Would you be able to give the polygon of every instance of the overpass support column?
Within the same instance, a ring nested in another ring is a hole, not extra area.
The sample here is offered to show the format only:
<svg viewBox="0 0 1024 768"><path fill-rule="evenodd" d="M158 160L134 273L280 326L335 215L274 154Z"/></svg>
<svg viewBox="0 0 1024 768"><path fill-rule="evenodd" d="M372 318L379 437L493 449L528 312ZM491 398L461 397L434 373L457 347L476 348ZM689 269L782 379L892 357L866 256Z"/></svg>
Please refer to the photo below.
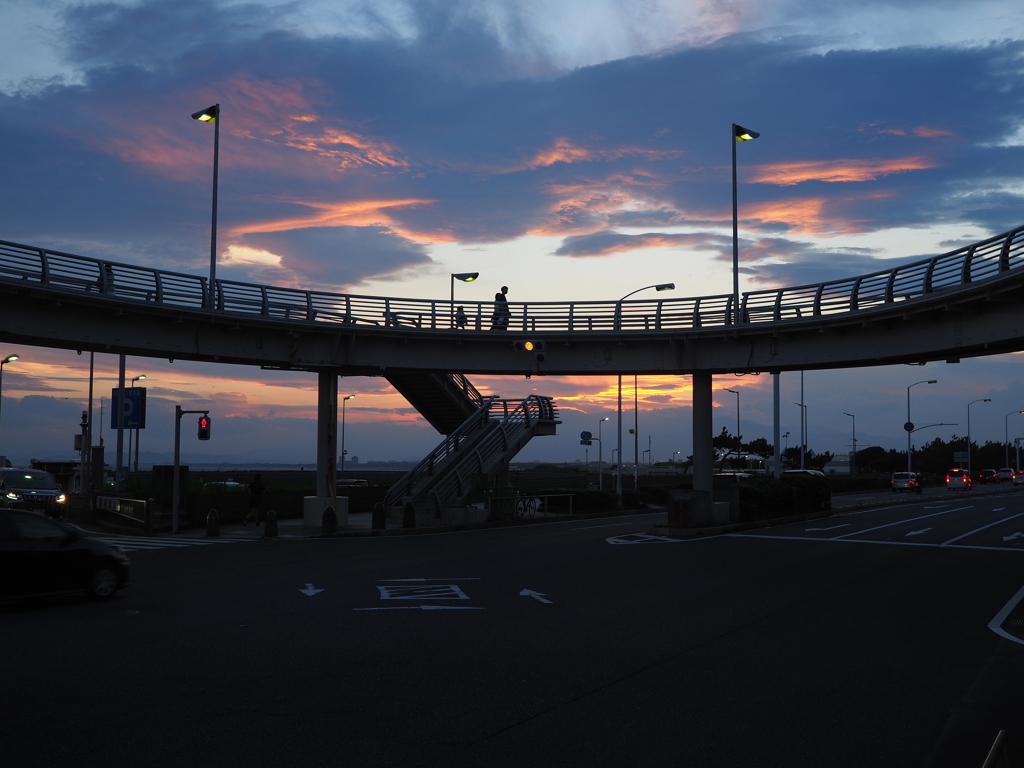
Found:
<svg viewBox="0 0 1024 768"><path fill-rule="evenodd" d="M333 506L337 514L339 526L347 524L347 506L345 510L338 509L336 473L338 422L338 373L334 370L320 370L318 374L317 449L317 499L307 499L304 511L304 521L306 525L320 526L323 510L328 506Z"/></svg>
<svg viewBox="0 0 1024 768"><path fill-rule="evenodd" d="M702 499L696 505L703 508L694 511L699 520L709 520L713 506L713 420L712 377L710 373L694 372L692 378L693 479L693 490L702 493Z"/></svg>

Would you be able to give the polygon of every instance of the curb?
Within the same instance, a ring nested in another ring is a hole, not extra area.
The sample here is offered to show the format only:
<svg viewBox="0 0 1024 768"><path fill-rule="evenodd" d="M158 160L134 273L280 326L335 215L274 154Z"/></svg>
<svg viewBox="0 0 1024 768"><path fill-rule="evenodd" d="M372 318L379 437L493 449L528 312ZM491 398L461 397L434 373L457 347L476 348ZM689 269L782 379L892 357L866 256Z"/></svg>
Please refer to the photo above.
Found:
<svg viewBox="0 0 1024 768"><path fill-rule="evenodd" d="M670 528L666 526L652 526L647 532L651 535L672 536L676 537L693 538L705 536L714 536L756 529L768 528L793 523L826 518L836 514L832 511L820 511L806 514L741 523L737 523L720 526L712 526L697 528Z"/></svg>

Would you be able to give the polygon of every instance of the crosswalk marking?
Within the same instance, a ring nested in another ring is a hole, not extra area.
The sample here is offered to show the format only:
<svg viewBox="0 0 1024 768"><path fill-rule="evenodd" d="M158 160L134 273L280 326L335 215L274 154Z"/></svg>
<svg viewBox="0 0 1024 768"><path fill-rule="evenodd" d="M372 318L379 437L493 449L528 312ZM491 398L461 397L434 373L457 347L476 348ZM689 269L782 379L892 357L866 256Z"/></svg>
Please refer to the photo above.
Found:
<svg viewBox="0 0 1024 768"><path fill-rule="evenodd" d="M210 539L188 538L141 537L122 535L112 536L104 535L96 537L109 543L123 547L125 551L135 551L154 550L166 548L180 548L192 546L202 546L223 543L236 543L247 542L256 540L249 538L222 538Z"/></svg>

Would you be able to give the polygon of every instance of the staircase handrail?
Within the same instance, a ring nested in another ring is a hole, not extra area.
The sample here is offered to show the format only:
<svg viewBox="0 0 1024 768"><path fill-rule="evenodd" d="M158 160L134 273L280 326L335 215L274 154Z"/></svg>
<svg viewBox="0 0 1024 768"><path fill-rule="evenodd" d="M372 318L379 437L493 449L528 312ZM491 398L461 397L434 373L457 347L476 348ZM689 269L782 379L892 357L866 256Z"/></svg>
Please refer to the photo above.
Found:
<svg viewBox="0 0 1024 768"><path fill-rule="evenodd" d="M431 474L450 455L458 450L459 443L473 431L481 426L481 422L488 420L490 409L497 396L481 397L481 406L455 430L450 434L423 459L388 490L384 501L385 509L398 503L412 485L422 477Z"/></svg>
<svg viewBox="0 0 1024 768"><path fill-rule="evenodd" d="M559 423L557 409L551 397L531 395L523 400L475 445L470 450L464 451L462 457L451 464L429 489L434 501L435 510L439 512L454 500L468 491L464 484L463 478L482 471L489 460L506 449L526 431L533 428L539 421L550 421Z"/></svg>
<svg viewBox="0 0 1024 768"><path fill-rule="evenodd" d="M483 405L485 398L468 379L463 373L450 373L446 375L450 381L469 399L479 408Z"/></svg>

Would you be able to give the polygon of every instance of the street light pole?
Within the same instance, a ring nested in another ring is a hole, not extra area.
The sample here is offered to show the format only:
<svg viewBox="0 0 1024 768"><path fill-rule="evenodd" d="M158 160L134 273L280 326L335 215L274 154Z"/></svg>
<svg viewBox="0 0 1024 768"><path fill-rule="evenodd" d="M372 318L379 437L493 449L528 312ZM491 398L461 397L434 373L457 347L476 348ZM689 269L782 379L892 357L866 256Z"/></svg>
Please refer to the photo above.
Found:
<svg viewBox="0 0 1024 768"><path fill-rule="evenodd" d="M856 464L856 442L855 419L855 415L853 414L844 412L844 415L850 416L852 420L852 440L851 467L850 473L852 477L855 474Z"/></svg>
<svg viewBox="0 0 1024 768"><path fill-rule="evenodd" d="M1008 416L1019 413L1024 415L1024 411L1013 411L1005 415L1004 420L1004 429L1005 461L1004 466L1009 466L1009 449L1008 426Z"/></svg>
<svg viewBox="0 0 1024 768"><path fill-rule="evenodd" d="M138 426L134 429L135 437L135 449L134 472L137 476L138 471L139 451L139 433L140 427ZM148 377L144 374L131 378L131 387L133 390L136 381L144 380ZM129 462L130 467L132 463L132 435L129 431L129 450L128 452ZM138 424L141 417L141 413L135 415Z"/></svg>
<svg viewBox="0 0 1024 768"><path fill-rule="evenodd" d="M345 402L352 399L356 396L354 394L345 397L341 399L342 407L342 417L341 440L341 462L340 473L343 474L345 470L345 464L347 452L345 448Z"/></svg>
<svg viewBox="0 0 1024 768"><path fill-rule="evenodd" d="M938 380L924 380L913 383L907 387L907 425L912 425L910 406L910 392L911 388L920 384L935 384ZM912 470L912 440L911 435L913 430L913 426L904 426L907 433L907 443L908 447L907 454L907 471L909 474Z"/></svg>
<svg viewBox="0 0 1024 768"><path fill-rule="evenodd" d="M2 382L3 366L6 364L20 359L20 356L15 354L16 355L10 355L2 360L0 360L0 409L2 409Z"/></svg>
<svg viewBox="0 0 1024 768"><path fill-rule="evenodd" d="M456 327L456 317L454 301L454 283L456 279L467 283L475 281L479 276L478 272L470 273L450 273L450 305L451 327Z"/></svg>
<svg viewBox="0 0 1024 768"><path fill-rule="evenodd" d="M738 142L751 140L759 137L760 133L743 128L736 124L732 124L731 129L732 161L732 203L733 225L733 320L734 324L739 324L741 320L739 302L740 298L738 269L739 263L738 230L737 162L736 146Z"/></svg>
<svg viewBox="0 0 1024 768"><path fill-rule="evenodd" d="M730 392L736 395L737 399L737 424L736 437L739 438L740 436L740 393L738 390L730 389L726 389L722 391Z"/></svg>
<svg viewBox="0 0 1024 768"><path fill-rule="evenodd" d="M970 406L979 402L991 402L991 399L986 398L969 402L967 406L967 442L968 464L968 476L973 483L972 462L971 436L970 417Z"/></svg>
<svg viewBox="0 0 1024 768"><path fill-rule="evenodd" d="M603 447L602 432L603 422L609 421L609 417L606 417L598 421L599 427L599 436L598 440L599 444L599 460L598 464L599 478L599 491L603 490Z"/></svg>
<svg viewBox="0 0 1024 768"><path fill-rule="evenodd" d="M807 406L802 403L792 403L801 408L801 436L800 459L800 469L804 469L806 449L805 436L804 438L806 420Z"/></svg>
<svg viewBox="0 0 1024 768"><path fill-rule="evenodd" d="M215 310L216 270L216 248L217 226L218 192L219 139L220 106L219 103L205 109L192 114L192 118L203 122L214 122L215 130L213 172L212 218L211 237L210 274L207 298L207 309Z"/></svg>

